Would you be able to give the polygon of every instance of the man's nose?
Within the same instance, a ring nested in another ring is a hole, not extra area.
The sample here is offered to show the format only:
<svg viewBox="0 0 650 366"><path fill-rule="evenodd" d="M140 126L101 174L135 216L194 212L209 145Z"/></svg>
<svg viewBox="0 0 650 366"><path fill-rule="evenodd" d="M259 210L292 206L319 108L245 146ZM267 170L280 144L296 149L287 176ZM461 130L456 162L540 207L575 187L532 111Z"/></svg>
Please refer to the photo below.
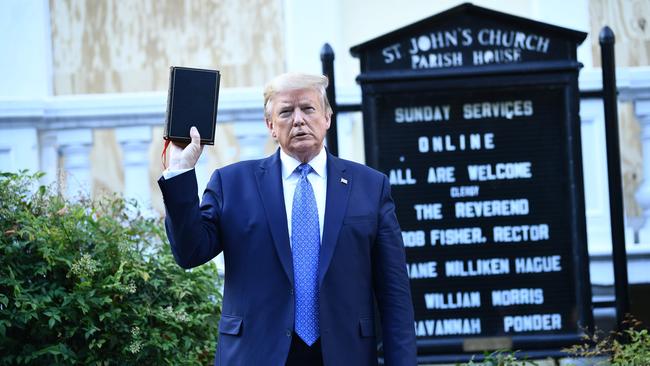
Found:
<svg viewBox="0 0 650 366"><path fill-rule="evenodd" d="M305 123L306 123L305 115L300 109L296 109L293 115L293 124L296 125L301 125Z"/></svg>

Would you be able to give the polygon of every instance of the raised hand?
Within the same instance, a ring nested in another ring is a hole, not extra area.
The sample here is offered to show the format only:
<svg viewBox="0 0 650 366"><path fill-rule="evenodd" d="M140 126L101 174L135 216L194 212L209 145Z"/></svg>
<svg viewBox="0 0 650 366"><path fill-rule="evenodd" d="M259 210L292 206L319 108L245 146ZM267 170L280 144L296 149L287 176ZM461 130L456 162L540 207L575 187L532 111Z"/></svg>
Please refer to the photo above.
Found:
<svg viewBox="0 0 650 366"><path fill-rule="evenodd" d="M170 163L168 168L169 170L190 169L194 168L203 150L203 147L200 143L200 135L196 127L192 126L190 132L191 142L185 146L173 142L170 146Z"/></svg>

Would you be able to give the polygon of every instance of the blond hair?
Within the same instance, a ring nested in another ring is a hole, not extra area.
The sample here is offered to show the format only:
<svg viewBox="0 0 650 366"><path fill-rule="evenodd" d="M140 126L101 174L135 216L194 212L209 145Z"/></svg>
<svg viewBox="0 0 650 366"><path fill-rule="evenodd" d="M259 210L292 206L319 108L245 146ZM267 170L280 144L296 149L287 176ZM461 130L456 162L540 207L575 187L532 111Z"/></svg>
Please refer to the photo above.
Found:
<svg viewBox="0 0 650 366"><path fill-rule="evenodd" d="M321 95L323 108L329 116L333 113L332 109L327 98L326 89L328 85L328 78L323 75L316 75L300 73L286 73L277 76L268 83L266 85L264 91L264 109L266 118L270 118L272 100L276 93L292 90L307 89L317 90Z"/></svg>

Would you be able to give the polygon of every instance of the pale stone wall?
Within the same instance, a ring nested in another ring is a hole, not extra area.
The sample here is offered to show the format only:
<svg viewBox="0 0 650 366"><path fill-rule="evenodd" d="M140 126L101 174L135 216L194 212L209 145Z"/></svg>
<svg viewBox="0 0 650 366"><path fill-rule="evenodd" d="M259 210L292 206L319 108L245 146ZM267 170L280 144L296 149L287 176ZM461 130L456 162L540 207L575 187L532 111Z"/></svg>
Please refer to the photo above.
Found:
<svg viewBox="0 0 650 366"><path fill-rule="evenodd" d="M170 65L218 69L222 72L221 88L253 86L260 86L275 75L284 71L283 10L281 1L269 0L224 1L208 0L108 0L96 1L74 0L50 0L53 62L53 87L55 95L99 93L124 93L167 90ZM124 192L124 176L121 151L113 130L94 130L91 158L92 189L94 196L108 191ZM219 121L216 146L204 149L207 159L206 169L212 169L236 161L239 155L223 153L239 150L229 121ZM159 211L163 208L159 190L155 182L161 173L162 121L161 127L154 129L150 152L151 193L152 203Z"/></svg>
<svg viewBox="0 0 650 366"><path fill-rule="evenodd" d="M593 59L594 66L599 67L601 63L600 58L598 34L603 26L607 25L614 31L616 38L616 63L618 67L635 66L646 66L650 64L650 2L646 0L593 0L589 1L590 8L591 30L593 35L592 39Z"/></svg>
<svg viewBox="0 0 650 366"><path fill-rule="evenodd" d="M169 65L217 68L222 71L222 88L245 86L260 86L271 77L286 70L284 5L295 6L290 2L275 0L214 1L208 0L112 0L94 1L72 0L49 0L52 36L53 88L55 95L94 93L123 93L167 90ZM347 55L347 47L459 4L461 1L447 0L435 1L417 0L395 12L395 2L389 0L348 2L334 1L341 14L338 24L341 47L337 50L339 86L353 84L358 71L358 60ZM647 66L650 59L650 26L646 17L650 12L650 3L646 0L589 0L589 10L591 53L594 67L600 66L598 34L603 25L608 24L616 33L617 66ZM620 109L621 138L626 212L631 217L641 214L633 196L642 178L640 129L629 105L621 104ZM107 190L122 192L124 187L120 148L111 129L94 131L94 142L91 154L94 194ZM229 121L219 121L217 146L206 148L210 169L237 160L229 153L239 148ZM538 0L479 0L475 4L523 16L538 15L547 2ZM160 207L159 192L153 180L160 173L161 129L153 132L150 166L153 204ZM360 125L350 131L353 141L362 141L363 134ZM346 150L362 160L361 144ZM318 29L304 29L306 37Z"/></svg>
<svg viewBox="0 0 650 366"><path fill-rule="evenodd" d="M73 0L50 0L52 31L54 90L55 95L67 94L129 92L167 90L169 67L173 65L219 69L222 73L222 87L255 86L262 84L271 76L283 71L283 25L282 2L271 0L223 1L198 0L192 1L170 0L111 0L95 1Z"/></svg>
<svg viewBox="0 0 650 366"><path fill-rule="evenodd" d="M645 66L650 65L650 2L646 0L591 0L589 3L590 7L591 35L593 62L595 67L601 67L601 56L598 36L602 28L607 25L614 31L616 40L615 47L616 67L624 67ZM628 217L637 217L641 215L641 211L636 202L634 195L640 184L643 176L642 163L641 142L640 138L641 132L640 126L634 114L632 103L619 103L619 109L620 143L621 151L625 212Z"/></svg>

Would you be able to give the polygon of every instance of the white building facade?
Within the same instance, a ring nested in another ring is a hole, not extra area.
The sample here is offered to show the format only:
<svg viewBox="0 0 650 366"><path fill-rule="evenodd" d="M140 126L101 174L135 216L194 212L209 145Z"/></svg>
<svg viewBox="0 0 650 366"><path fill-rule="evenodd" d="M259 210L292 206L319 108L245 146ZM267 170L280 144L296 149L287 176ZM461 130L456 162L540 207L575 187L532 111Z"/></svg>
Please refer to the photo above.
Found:
<svg viewBox="0 0 650 366"><path fill-rule="evenodd" d="M321 72L320 49L326 41L335 49L336 90L338 103L360 103L360 90L354 79L359 72L358 60L350 56L349 47L459 4L455 1L376 1L259 0L240 5L204 1L168 4L164 10L159 1L143 1L134 8L119 2L88 2L81 5L69 1L11 0L0 2L0 63L3 76L0 80L0 171L16 171L22 169L47 172L41 183L55 185L73 199L77 194L96 195L109 191L135 198L162 214L161 198L155 181L161 172L162 126L165 117L167 68L171 65L219 68L225 76L220 95L216 147L207 150L196 169L200 187L205 185L213 169L240 160L266 156L276 149L263 123L262 84L276 74L285 71ZM578 50L578 58L585 66L580 75L580 90L600 90L601 78L598 62L597 31L605 24L599 12L620 15L614 28L625 52L617 74L622 113L621 139L626 205L626 239L631 283L650 283L650 191L650 69L648 61L650 46L641 49L634 44L650 44L648 31L635 29L634 12L648 3L632 1L617 8L613 1L497 0L474 2L481 6L589 33L589 37ZM585 196L592 284L612 286L610 222L603 108L600 99L583 99L580 106ZM364 163L363 128L360 112L338 115L339 156ZM202 17L197 27L188 20L198 14ZM142 15L138 7L150 8Z"/></svg>

